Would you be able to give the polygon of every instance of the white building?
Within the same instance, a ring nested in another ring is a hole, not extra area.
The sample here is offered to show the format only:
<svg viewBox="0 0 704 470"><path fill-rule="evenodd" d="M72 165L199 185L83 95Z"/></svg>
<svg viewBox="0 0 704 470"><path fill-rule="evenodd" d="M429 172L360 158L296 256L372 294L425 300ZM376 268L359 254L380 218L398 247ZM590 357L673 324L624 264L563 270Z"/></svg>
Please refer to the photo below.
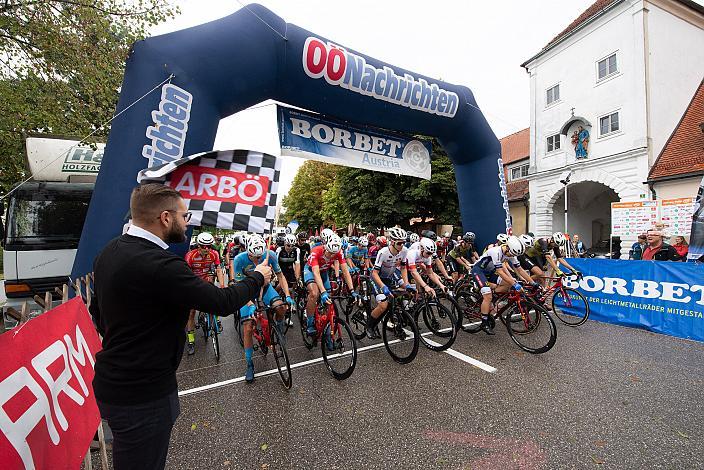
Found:
<svg viewBox="0 0 704 470"><path fill-rule="evenodd" d="M704 75L704 7L689 0L598 0L537 54L523 64L530 77L531 108L529 185L530 199L529 219L531 231L541 237L564 228L564 186L560 181L562 172L572 170L568 188L568 233L578 233L588 246L610 237L610 202L652 199L652 194L647 183L649 171L692 101ZM589 132L586 158L577 159L571 138L580 125ZM625 254L632 241L624 239L621 252Z"/></svg>

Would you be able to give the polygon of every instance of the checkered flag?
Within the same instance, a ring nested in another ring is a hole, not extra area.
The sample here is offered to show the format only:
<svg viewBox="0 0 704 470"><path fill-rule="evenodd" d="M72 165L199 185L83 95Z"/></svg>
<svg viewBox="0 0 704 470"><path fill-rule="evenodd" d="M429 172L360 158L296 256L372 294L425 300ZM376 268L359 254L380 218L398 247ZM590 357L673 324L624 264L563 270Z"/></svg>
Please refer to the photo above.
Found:
<svg viewBox="0 0 704 470"><path fill-rule="evenodd" d="M255 233L263 234L272 233L275 216L280 169L280 163L277 157L259 152L242 150L208 152L196 154L165 164L148 168L139 172L137 179L139 183L160 182L172 187L181 193L192 216L189 224L194 226L207 225L233 230L243 230Z"/></svg>

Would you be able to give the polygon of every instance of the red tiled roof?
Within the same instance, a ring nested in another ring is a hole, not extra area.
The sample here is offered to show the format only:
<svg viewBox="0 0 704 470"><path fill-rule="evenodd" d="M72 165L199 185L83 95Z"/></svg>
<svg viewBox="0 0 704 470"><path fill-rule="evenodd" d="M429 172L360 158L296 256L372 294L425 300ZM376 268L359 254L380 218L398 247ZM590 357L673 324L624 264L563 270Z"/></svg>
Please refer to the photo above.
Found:
<svg viewBox="0 0 704 470"><path fill-rule="evenodd" d="M509 202L519 201L525 199L529 192L529 184L528 180L523 179L521 180L513 181L507 183L507 192Z"/></svg>
<svg viewBox="0 0 704 470"><path fill-rule="evenodd" d="M700 126L704 121L704 79L695 93L693 98L651 169L647 180L652 180L672 176L699 172L704 171L704 133Z"/></svg>
<svg viewBox="0 0 704 470"><path fill-rule="evenodd" d="M597 0L580 15L566 28L551 40L542 50L545 50L564 37L567 36L591 18L604 11L609 6L618 0Z"/></svg>
<svg viewBox="0 0 704 470"><path fill-rule="evenodd" d="M529 133L530 129L527 128L500 139L502 155L502 158L504 165L510 164L521 160L529 158Z"/></svg>

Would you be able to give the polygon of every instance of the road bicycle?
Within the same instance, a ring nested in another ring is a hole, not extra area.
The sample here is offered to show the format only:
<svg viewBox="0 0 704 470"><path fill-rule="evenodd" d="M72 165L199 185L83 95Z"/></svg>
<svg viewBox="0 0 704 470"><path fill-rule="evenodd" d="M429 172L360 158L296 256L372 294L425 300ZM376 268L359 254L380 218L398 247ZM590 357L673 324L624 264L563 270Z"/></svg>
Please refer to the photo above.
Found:
<svg viewBox="0 0 704 470"><path fill-rule="evenodd" d="M253 317L254 327L252 332L253 340L253 349L261 351L264 356L268 355L270 349L273 354L279 375L285 388L290 389L292 385L292 379L290 362L286 347L285 336L276 326L274 319L275 317L275 307L265 307L262 301L258 299L256 311ZM241 346L244 347L243 329L240 320L239 311L235 319L235 329Z"/></svg>
<svg viewBox="0 0 704 470"><path fill-rule="evenodd" d="M357 346L355 337L346 321L339 316L335 302L324 303L319 300L316 305L314 325L316 330L315 335L309 335L307 331L307 313L304 307L299 311L298 316L301 333L305 346L311 351L320 340L322 354L325 365L332 375L338 380L343 380L351 376L357 362Z"/></svg>

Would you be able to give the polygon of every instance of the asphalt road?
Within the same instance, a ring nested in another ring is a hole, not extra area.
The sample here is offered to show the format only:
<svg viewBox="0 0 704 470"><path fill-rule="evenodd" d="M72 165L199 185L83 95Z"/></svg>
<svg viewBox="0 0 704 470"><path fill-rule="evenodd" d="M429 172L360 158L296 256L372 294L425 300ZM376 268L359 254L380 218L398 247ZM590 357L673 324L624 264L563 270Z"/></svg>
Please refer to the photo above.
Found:
<svg viewBox="0 0 704 470"><path fill-rule="evenodd" d="M178 375L182 411L173 432L167 467L177 469L210 468L265 469L291 468L446 469L659 468L702 468L704 425L704 344L590 321L576 329L559 326L557 346L544 355L534 356L520 351L500 326L495 336L461 334L453 347L460 358L422 348L414 362L405 366L393 362L383 347L361 351L354 374L342 383L334 379L320 362L293 369L293 388L285 391L276 374L258 378L251 386L241 381L193 393L193 389L240 377L244 374L243 351L233 340L232 319L225 318L221 361L218 365L202 337L198 338L196 356L184 357ZM309 351L303 347L297 325L287 334L292 364L320 357L320 350ZM276 367L273 358L254 354L258 372ZM462 355L472 356L497 370L491 373L462 361ZM376 343L362 341L359 348Z"/></svg>

